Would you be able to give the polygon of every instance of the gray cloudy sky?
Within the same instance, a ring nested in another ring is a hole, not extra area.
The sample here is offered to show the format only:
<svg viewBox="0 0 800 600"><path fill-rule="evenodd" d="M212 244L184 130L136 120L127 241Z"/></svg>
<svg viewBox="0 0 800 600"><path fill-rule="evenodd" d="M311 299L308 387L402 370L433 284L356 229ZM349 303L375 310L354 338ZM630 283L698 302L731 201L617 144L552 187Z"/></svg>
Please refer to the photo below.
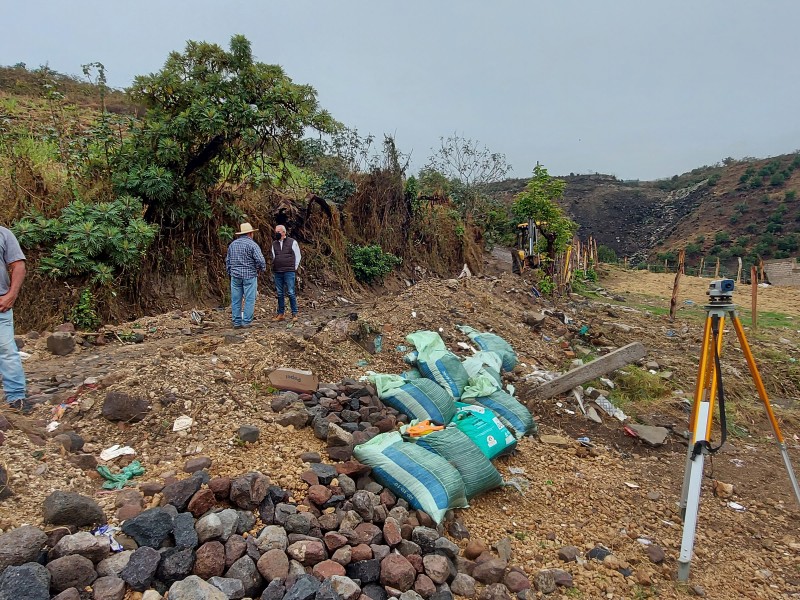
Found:
<svg viewBox="0 0 800 600"><path fill-rule="evenodd" d="M553 174L597 171L640 180L665 177L728 157L767 156L800 149L800 35L800 3L796 0L569 0L531 1L517 0L294 1L288 2L224 0L0 0L3 28L0 38L0 64L26 63L30 68L47 63L58 71L78 74L81 64L98 60L106 65L111 85L127 86L135 75L159 70L170 50L182 50L187 39L211 41L226 46L232 34L246 34L259 61L281 64L295 81L314 85L322 103L336 118L363 133L393 133L402 151L411 152L415 169L423 164L440 137L456 132L506 154L516 176L527 176L538 160Z"/></svg>

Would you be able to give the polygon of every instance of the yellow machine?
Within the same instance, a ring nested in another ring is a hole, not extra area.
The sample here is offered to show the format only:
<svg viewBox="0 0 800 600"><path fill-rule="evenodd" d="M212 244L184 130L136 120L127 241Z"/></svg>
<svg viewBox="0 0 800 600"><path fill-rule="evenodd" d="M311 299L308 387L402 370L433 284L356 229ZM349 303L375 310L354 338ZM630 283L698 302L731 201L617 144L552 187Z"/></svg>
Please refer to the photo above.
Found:
<svg viewBox="0 0 800 600"><path fill-rule="evenodd" d="M540 262L540 256L535 250L540 234L538 227L543 222L530 221L517 224L515 245L512 251L512 273L519 274L527 268L535 268L539 266Z"/></svg>

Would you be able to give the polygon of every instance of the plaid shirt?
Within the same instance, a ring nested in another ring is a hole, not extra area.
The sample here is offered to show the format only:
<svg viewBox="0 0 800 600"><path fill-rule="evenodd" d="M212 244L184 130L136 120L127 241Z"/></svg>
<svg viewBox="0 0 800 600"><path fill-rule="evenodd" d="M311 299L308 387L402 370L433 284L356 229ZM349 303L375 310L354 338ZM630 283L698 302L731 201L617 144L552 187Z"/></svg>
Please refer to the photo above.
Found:
<svg viewBox="0 0 800 600"><path fill-rule="evenodd" d="M229 276L245 279L251 279L257 277L259 273L266 270L266 262L259 245L246 235L238 236L229 246L226 257L226 269Z"/></svg>

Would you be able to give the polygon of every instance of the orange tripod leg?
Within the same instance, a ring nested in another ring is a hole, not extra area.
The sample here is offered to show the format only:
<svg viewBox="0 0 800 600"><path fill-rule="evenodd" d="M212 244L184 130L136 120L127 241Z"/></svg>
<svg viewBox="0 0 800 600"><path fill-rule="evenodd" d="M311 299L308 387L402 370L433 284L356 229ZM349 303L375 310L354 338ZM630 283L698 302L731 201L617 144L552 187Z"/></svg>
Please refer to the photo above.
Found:
<svg viewBox="0 0 800 600"><path fill-rule="evenodd" d="M754 381L759 396L763 403L775 434L776 440L782 455L788 475L799 504L800 502L800 486L799 486L789 458L785 442L776 417L769 401L767 393L750 348L748 343L742 326L737 315L732 313L732 321L749 369Z"/></svg>

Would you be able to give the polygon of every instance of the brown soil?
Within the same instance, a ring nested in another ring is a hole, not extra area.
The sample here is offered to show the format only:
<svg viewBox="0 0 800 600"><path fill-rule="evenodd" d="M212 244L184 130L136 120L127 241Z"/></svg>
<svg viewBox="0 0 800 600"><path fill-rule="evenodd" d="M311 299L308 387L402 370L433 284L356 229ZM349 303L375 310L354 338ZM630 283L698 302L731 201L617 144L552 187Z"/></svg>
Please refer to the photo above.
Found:
<svg viewBox="0 0 800 600"><path fill-rule="evenodd" d="M558 590L551 598L687 598L693 585L702 585L708 598L785 598L800 594L800 515L774 444L769 443L769 425L755 400L739 354L731 351L724 374L742 431L707 465L691 584L687 587L674 580L682 530L677 508L685 459L686 397L692 393L702 320L682 317L675 323L629 304L662 302L658 297L635 294L651 290L659 276L613 272L601 284L614 295L627 294L626 300L573 298L553 304L532 298L526 280L508 274L459 280L427 280L384 297L356 298L330 292L311 302L301 302L302 321L292 329L268 321L272 307L260 297L257 326L247 330L231 331L226 312L206 311L203 325L192 325L186 312L139 320L137 327L147 337L143 344L91 347L66 357L49 356L42 339L26 345L28 374L38 388L64 386L47 397L57 402L66 400L86 377L100 378L103 389L84 389L62 419L56 433L73 429L86 438L86 451L95 454L114 443L131 445L147 470L142 482L181 472L185 459L198 454L213 458L212 475L231 475L259 469L301 498L307 486L300 479L300 453L322 448L309 429L284 428L272 422L267 372L278 365L313 369L323 382L362 376L366 371L393 372L404 370L405 335L417 329L438 329L452 350L463 353L455 342L468 340L453 327L461 323L495 331L513 344L522 363L509 378L522 398L534 388L524 378L537 369L559 370L570 364L561 345L601 353L604 347L642 340L662 370L671 370L674 395L650 400L625 408L639 422L673 427L666 446L652 449L625 434L620 423L604 415L602 425L584 420L569 396L532 404L542 434L589 437L594 445L590 452L573 441L564 449L526 438L513 456L496 461L504 477L523 485L524 494L509 486L477 498L470 509L458 511L473 536L492 543L511 535L516 563L530 575L552 566L572 572L577 590ZM0 505L0 529L27 523L41 524L41 500L55 488L91 494L113 515L114 492L102 492L97 475L74 467L43 430L52 417L53 403L44 403L28 418L8 415L18 428L7 431L2 453L16 496ZM141 423L120 426L104 420L99 411L108 388L149 397L153 408ZM383 333L383 352L371 355L353 341L337 342L332 321L352 313ZM618 564L559 563L557 549L570 544L587 551L598 543L612 549ZM788 390L785 399L797 399L796 384L787 384L783 373L790 363L776 358L762 367L767 390ZM797 332L781 330L753 340L755 351L796 352ZM551 315L540 332L523 323L522 313L533 309L566 313L574 323L567 326ZM777 409L793 458L798 456L798 422L791 407ZM734 484L733 500L748 508L741 514L711 494L712 478ZM234 442L236 429L244 423L261 426L260 442L243 447ZM668 557L662 566L651 564L641 540L662 546ZM185 413L197 421L188 434L171 432L174 419ZM588 325L593 346L575 332L583 324ZM506 264L490 258L490 272L503 273ZM613 567L632 568L633 575L626 578ZM629 325L629 332L614 326L615 322Z"/></svg>

